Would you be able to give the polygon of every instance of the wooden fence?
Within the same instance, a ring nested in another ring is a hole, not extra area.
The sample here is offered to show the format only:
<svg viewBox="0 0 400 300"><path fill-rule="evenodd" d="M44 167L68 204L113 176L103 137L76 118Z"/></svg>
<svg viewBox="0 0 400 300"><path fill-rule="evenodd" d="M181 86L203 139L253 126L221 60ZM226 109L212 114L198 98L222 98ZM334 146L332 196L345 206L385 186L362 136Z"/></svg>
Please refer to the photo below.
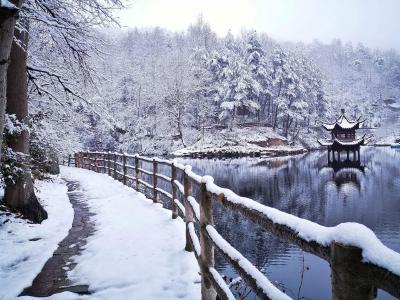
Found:
<svg viewBox="0 0 400 300"><path fill-rule="evenodd" d="M302 236L296 229L286 223L272 218L263 209L270 209L252 200L242 201L235 200L237 196L232 191L218 187L209 180L208 176L202 177L192 172L190 167L172 161L127 154L106 152L80 152L70 156L62 162L66 165L88 169L93 171L107 174L138 191L143 187L149 191L154 202L159 202L160 194L169 200L173 219L180 215L186 222L186 250L194 252L201 270L201 287L202 299L208 300L217 299L235 299L229 287L215 268L214 253L216 248L226 260L238 273L246 283L260 299L289 299L291 298L273 285L269 279L220 235L214 227L213 214L213 206L214 200L220 202L224 208L237 212L283 240L293 243L303 250L313 254L329 262L331 269L332 299L338 299L367 300L376 298L377 289L381 289L400 299L400 275L373 262L364 262L361 248L334 241L327 245ZM282 212L278 212L289 219L295 218L300 222L305 221L321 228L327 228ZM193 197L192 188L195 184L200 192L199 202ZM159 172L159 165L170 169L170 177ZM171 193L159 187L161 181L170 186ZM400 254L395 253L394 264L400 266ZM197 234L195 225L198 225L199 238ZM179 193L183 199L183 204L179 200ZM152 166L147 170L143 165Z"/></svg>

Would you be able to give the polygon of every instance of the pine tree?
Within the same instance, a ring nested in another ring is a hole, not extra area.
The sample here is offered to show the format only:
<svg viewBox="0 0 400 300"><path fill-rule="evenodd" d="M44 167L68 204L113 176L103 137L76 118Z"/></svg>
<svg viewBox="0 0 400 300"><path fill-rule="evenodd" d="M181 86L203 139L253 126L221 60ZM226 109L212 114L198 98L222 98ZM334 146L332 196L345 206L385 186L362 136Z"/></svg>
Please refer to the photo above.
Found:
<svg viewBox="0 0 400 300"><path fill-rule="evenodd" d="M258 89L257 93L254 90L254 94L257 94L257 99L258 104L260 108L258 112L258 122L261 118L261 114L264 114L266 106L270 103L271 95L270 86L271 88L271 80L270 73L268 70L268 61L263 50L261 45L258 40L255 32L249 34L246 47L246 62L249 69L253 78L258 84L257 89Z"/></svg>
<svg viewBox="0 0 400 300"><path fill-rule="evenodd" d="M232 128L234 120L237 115L244 117L250 117L255 115L260 108L257 100L259 93L260 87L257 81L255 81L251 75L251 73L242 58L242 57L237 54L230 51L230 54L225 73L225 77L221 87L219 95L220 97L219 101L222 111L220 114L220 120L225 121L229 120L230 128Z"/></svg>

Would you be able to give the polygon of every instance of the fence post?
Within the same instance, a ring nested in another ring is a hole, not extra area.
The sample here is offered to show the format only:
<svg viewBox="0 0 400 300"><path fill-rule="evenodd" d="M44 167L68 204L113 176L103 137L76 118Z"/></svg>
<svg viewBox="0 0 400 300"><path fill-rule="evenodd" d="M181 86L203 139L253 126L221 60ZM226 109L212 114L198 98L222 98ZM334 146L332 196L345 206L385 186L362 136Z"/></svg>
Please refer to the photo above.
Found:
<svg viewBox="0 0 400 300"><path fill-rule="evenodd" d="M199 261L201 270L201 291L202 299L207 300L216 299L217 295L212 283L208 276L210 267L214 267L215 263L214 254L214 246L212 242L209 238L206 229L207 225L214 225L213 216L213 210L212 199L210 195L207 191L206 184L202 182L200 186L200 238L201 252Z"/></svg>
<svg viewBox="0 0 400 300"><path fill-rule="evenodd" d="M86 169L90 170L90 160L89 153L90 152L86 151Z"/></svg>
<svg viewBox="0 0 400 300"><path fill-rule="evenodd" d="M172 209L172 218L175 219L178 217L178 210L177 206L175 202L175 199L177 199L177 188L174 182L177 178L177 172L176 167L174 163L172 163L171 168L171 176L172 194L172 201L171 205Z"/></svg>
<svg viewBox="0 0 400 300"><path fill-rule="evenodd" d="M87 152L88 158L88 170L92 170L93 169L92 164L92 154L89 152Z"/></svg>
<svg viewBox="0 0 400 300"><path fill-rule="evenodd" d="M103 159L103 173L107 173L106 165L107 159L107 155L104 151L102 155Z"/></svg>
<svg viewBox="0 0 400 300"><path fill-rule="evenodd" d="M123 184L126 185L127 183L127 165L126 167L127 158L125 152L123 155L123 175L124 173L123 178Z"/></svg>
<svg viewBox="0 0 400 300"><path fill-rule="evenodd" d="M79 160L78 153L74 153L75 165L75 167L79 167Z"/></svg>
<svg viewBox="0 0 400 300"><path fill-rule="evenodd" d="M359 267L362 260L362 253L360 248L346 245L334 242L331 245L331 259L330 263L331 267L332 295L333 300L351 299L354 300L370 300L375 299L377 293L377 289L366 282L360 276L362 272Z"/></svg>
<svg viewBox="0 0 400 300"><path fill-rule="evenodd" d="M157 187L157 183L158 179L156 175L158 171L158 166L157 162L155 158L153 158L153 201L154 203L158 203L158 198Z"/></svg>
<svg viewBox="0 0 400 300"><path fill-rule="evenodd" d="M84 168L84 153L82 152L80 152L80 158L81 162L80 165L81 163L81 168Z"/></svg>
<svg viewBox="0 0 400 300"><path fill-rule="evenodd" d="M136 190L139 191L140 191L139 180L140 173L139 172L139 158L136 154L135 157L135 172L136 178L135 176L136 180Z"/></svg>
<svg viewBox="0 0 400 300"><path fill-rule="evenodd" d="M187 175L185 171L184 176L184 201L185 213L186 233L186 241L185 250L189 252L193 252L193 244L192 246L189 230L188 223L193 222L193 211L191 206L188 201L188 197L192 195L192 185L188 175Z"/></svg>
<svg viewBox="0 0 400 300"><path fill-rule="evenodd" d="M68 158L68 166L70 166L71 156L69 153Z"/></svg>
<svg viewBox="0 0 400 300"><path fill-rule="evenodd" d="M116 179L117 179L117 155L114 151L113 162L113 178Z"/></svg>
<svg viewBox="0 0 400 300"><path fill-rule="evenodd" d="M97 153L95 153L94 156L94 171L98 173L98 166Z"/></svg>
<svg viewBox="0 0 400 300"><path fill-rule="evenodd" d="M108 172L108 176L111 176L111 155L110 151L108 151L107 158Z"/></svg>

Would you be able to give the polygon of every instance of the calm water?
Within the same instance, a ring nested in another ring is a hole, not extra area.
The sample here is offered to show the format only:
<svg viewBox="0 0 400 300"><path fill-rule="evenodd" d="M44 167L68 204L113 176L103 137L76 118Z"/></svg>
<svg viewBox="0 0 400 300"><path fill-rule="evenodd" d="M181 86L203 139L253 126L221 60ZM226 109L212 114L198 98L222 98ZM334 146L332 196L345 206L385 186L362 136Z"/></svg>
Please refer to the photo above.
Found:
<svg viewBox="0 0 400 300"><path fill-rule="evenodd" d="M261 203L318 223L327 226L333 226L343 222L359 222L372 229L385 245L400 253L400 151L392 149L366 147L361 150L361 169L350 169L334 170L327 166L327 156L325 152L314 152L300 156L268 159L254 158L201 160L197 159L180 160L193 166L193 170L199 174L207 174L213 176L217 184L231 189L240 195L251 198ZM295 246L279 240L244 218L218 206L215 213L215 220L218 231L237 249L249 259L283 290L295 299L331 299L330 269L328 263L321 259L305 252ZM221 257L217 255L217 266L221 273L233 277L237 276L234 271ZM393 297L379 290L377 299L394 299ZM249 294L247 299L253 299L255 295Z"/></svg>

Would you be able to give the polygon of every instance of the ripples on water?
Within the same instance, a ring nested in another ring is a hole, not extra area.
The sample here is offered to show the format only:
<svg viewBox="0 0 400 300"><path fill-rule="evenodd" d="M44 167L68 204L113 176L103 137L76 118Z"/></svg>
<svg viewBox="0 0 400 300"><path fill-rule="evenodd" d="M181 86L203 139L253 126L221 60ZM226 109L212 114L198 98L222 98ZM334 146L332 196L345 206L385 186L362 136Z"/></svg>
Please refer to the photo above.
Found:
<svg viewBox="0 0 400 300"><path fill-rule="evenodd" d="M195 172L202 175L206 174L214 177L216 184L229 188L238 194L255 200L261 203L326 226L334 226L343 222L359 222L372 229L385 245L400 253L400 151L394 149L365 147L361 152L361 169L347 168L335 171L327 165L327 152L313 152L295 157L271 158L210 159L182 159L181 162L192 165ZM224 209L216 204L215 221L217 229L228 241L289 295L295 299L331 299L330 271L329 264L316 256L311 255L292 245L276 238L250 221L231 211ZM238 276L235 271L217 254L217 267L222 273L232 277ZM382 291L378 291L378 299L395 299ZM250 295L245 299L254 299L254 295Z"/></svg>

